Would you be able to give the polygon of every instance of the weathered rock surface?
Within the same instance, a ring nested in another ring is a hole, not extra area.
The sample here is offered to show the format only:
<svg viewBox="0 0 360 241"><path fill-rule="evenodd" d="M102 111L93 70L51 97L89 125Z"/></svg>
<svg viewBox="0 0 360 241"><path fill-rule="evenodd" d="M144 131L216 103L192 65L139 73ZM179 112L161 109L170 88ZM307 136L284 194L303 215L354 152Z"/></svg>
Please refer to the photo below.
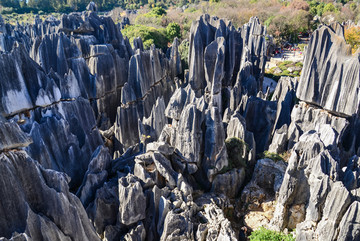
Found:
<svg viewBox="0 0 360 241"><path fill-rule="evenodd" d="M344 29L339 23L333 26L323 26L314 32L308 46L297 93L298 98L309 103L314 104L339 115L350 116L359 112L359 85L360 81L359 70L360 65L358 55L352 56L350 46L346 44L342 30L336 31L336 29Z"/></svg>
<svg viewBox="0 0 360 241"><path fill-rule="evenodd" d="M286 168L286 163L279 161L276 162L270 159L262 159L257 161L251 180L244 188L241 195L241 200L245 207L242 211L244 215L244 221L247 226L253 229L269 224L275 210L274 205L276 198L278 197L280 188L283 180Z"/></svg>
<svg viewBox="0 0 360 241"><path fill-rule="evenodd" d="M0 152L8 150L26 147L32 143L32 142L31 138L22 131L18 125L14 122L7 122L4 120L0 119Z"/></svg>
<svg viewBox="0 0 360 241"><path fill-rule="evenodd" d="M6 154L0 153L1 176L1 186L0 191L2 196L0 213L3 218L0 222L0 235L5 238L16 240L15 235L21 233L22 235L29 238L25 240L100 240L91 224L83 207L79 199L69 191L68 183L69 179L66 174L43 168L40 164L32 159L23 151L11 151Z"/></svg>
<svg viewBox="0 0 360 241"><path fill-rule="evenodd" d="M263 79L266 56L265 29L256 18L251 18L249 23L236 30L230 21L204 15L194 22L190 30L189 71L183 72L177 38L165 54L155 47L145 50L141 38L135 38L133 48L110 17L98 16L96 4L90 3L85 12L62 15L60 20L49 18L43 21L36 17L34 25L12 27L0 22L0 66L2 77L0 81L0 114L11 121L0 118L0 149L2 188L1 203L0 237L15 240L156 240L236 240L241 238L239 225L232 225L227 215L237 220L240 216L234 211L237 201L248 209L243 211L245 224L252 228L271 223L272 227L279 230L286 228L297 230L297 240L353 240L357 239L358 219L357 211L360 195L358 126L358 59L341 52L347 51L340 26L323 27L315 32L310 43L301 78L282 78L277 85L270 101L270 92L264 93ZM266 150L278 153L292 153L288 163L267 159L255 160ZM230 151L225 140L238 139L239 146Z"/></svg>
<svg viewBox="0 0 360 241"><path fill-rule="evenodd" d="M143 192L140 182L132 175L128 175L119 179L119 198L120 202L119 211L119 219L122 224L129 225L135 223L141 220L145 219L146 202L146 198Z"/></svg>
<svg viewBox="0 0 360 241"><path fill-rule="evenodd" d="M74 101L63 102L41 109L37 109L30 112L30 118L25 117L25 123L21 126L25 132L29 133L34 142L26 148L27 152L44 167L67 173L71 178L71 188L79 186L87 169L92 154L98 146L104 144L96 127L96 123L93 111L88 101L84 99L80 98Z"/></svg>
<svg viewBox="0 0 360 241"><path fill-rule="evenodd" d="M251 79L255 80L255 93L262 88L263 73L266 59L265 28L261 26L257 18L251 18L249 23L243 26L241 30L235 30L231 22L225 22L224 20L211 17L208 15L203 15L193 24L190 31L189 64L189 82L196 93L207 86L207 90L210 91L209 86L206 82L211 82L213 77L217 77L217 81L222 81L222 86L232 86L236 80L241 82L245 82ZM221 47L218 51L219 43ZM241 46L240 48L234 46Z"/></svg>

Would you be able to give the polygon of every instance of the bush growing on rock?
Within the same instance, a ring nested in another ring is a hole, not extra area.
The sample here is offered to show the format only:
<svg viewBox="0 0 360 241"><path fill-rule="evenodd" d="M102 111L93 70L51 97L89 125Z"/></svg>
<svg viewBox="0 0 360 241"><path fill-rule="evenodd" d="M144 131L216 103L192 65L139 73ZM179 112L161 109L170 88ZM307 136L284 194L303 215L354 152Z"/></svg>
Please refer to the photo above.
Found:
<svg viewBox="0 0 360 241"><path fill-rule="evenodd" d="M181 36L181 29L179 24L174 22L170 23L166 28L166 34L169 41L170 42L172 42L176 36L177 37L180 38Z"/></svg>
<svg viewBox="0 0 360 241"><path fill-rule="evenodd" d="M249 150L248 144L242 140L236 137L231 137L227 139L226 138L225 143L228 155L229 164L228 168L230 169L235 168L246 167L247 165L247 157Z"/></svg>
<svg viewBox="0 0 360 241"><path fill-rule="evenodd" d="M268 151L264 151L263 156L262 154L262 158L268 158L274 161L279 161L284 159L279 155L280 154L270 152Z"/></svg>

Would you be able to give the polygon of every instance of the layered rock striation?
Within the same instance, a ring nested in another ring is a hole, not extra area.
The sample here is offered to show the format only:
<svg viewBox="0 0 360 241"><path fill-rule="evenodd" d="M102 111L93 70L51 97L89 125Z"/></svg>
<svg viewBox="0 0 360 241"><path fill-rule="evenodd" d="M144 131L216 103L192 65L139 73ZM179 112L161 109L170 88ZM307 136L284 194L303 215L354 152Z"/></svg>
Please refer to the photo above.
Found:
<svg viewBox="0 0 360 241"><path fill-rule="evenodd" d="M212 240L238 240L245 235L238 226L239 218L243 216L244 225L252 227L269 224L273 229L282 230L287 229L296 230L297 240L357 240L359 193L358 93L359 75L357 57L351 56L344 41L341 25L323 26L314 32L309 45L300 79L282 77L273 93L262 93L264 69L266 60L266 30L255 16L240 29L235 29L231 22L206 15L199 17L191 26L189 42L189 73L183 75L177 38L166 54L153 46L146 51L140 38L135 39L132 47L126 37L121 35L121 26L114 23L111 18L98 16L96 4L90 3L86 12L65 14L59 20L50 18L42 22L38 17L33 25L10 26L1 21L0 52L0 135L1 195L0 208L0 237L4 240ZM287 162L260 158L264 151L289 155ZM238 204L245 210L245 214L238 213Z"/></svg>

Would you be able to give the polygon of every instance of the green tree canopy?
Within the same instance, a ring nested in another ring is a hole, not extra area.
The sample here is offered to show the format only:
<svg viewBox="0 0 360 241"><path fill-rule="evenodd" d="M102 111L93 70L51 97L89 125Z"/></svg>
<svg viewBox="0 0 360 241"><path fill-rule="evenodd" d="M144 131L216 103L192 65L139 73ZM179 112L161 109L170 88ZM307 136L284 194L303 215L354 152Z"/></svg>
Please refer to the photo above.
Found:
<svg viewBox="0 0 360 241"><path fill-rule="evenodd" d="M166 28L166 34L169 41L172 42L176 36L177 37L180 38L181 36L181 29L179 24L174 22L173 22L169 24L168 25Z"/></svg>

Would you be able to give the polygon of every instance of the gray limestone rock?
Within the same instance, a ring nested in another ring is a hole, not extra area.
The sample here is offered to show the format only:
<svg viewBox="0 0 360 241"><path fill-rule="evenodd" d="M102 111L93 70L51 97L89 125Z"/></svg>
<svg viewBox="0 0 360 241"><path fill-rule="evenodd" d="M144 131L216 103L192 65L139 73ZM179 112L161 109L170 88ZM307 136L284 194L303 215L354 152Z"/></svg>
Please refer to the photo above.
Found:
<svg viewBox="0 0 360 241"><path fill-rule="evenodd" d="M246 126L247 130L253 133L256 145L256 153L261 153L269 147L271 139L271 133L275 122L277 106L276 108L276 102L266 101L256 97L250 97L247 102L245 111L244 115L246 122Z"/></svg>
<svg viewBox="0 0 360 241"><path fill-rule="evenodd" d="M66 174L43 168L40 164L32 159L24 151L16 151L5 154L0 154L1 176L1 196L6 198L1 198L1 207L0 212L2 217L6 217L6 219L2 219L0 226L0 236L10 239L15 232L24 233L22 236L28 236L35 240L100 240L91 224L83 207L80 201L76 196L69 192L68 185L69 178Z"/></svg>
<svg viewBox="0 0 360 241"><path fill-rule="evenodd" d="M95 3L91 1L91 3L90 1L86 8L86 10L91 11L97 12L97 7L96 3Z"/></svg>
<svg viewBox="0 0 360 241"><path fill-rule="evenodd" d="M328 112L307 104L303 102L298 103L300 104L295 105L291 113L291 122L289 126L288 133L288 149L291 149L298 140L301 135L309 130L313 130L324 124L329 124L334 131L338 134L338 138L335 143L341 143L346 130L349 125L349 121L347 119L333 115Z"/></svg>
<svg viewBox="0 0 360 241"><path fill-rule="evenodd" d="M285 162L281 161L276 162L270 159L261 159L257 161L257 162L250 182L245 186L243 191L241 197L242 202L249 205L246 211L257 211L261 208L261 204L264 202L273 201L279 195L279 191L283 181L285 173L287 167Z"/></svg>
<svg viewBox="0 0 360 241"><path fill-rule="evenodd" d="M232 229L230 221L225 217L223 212L216 204L212 203L204 207L203 215L206 221L204 225L199 226L198 231L199 235L197 235L204 238L199 240L226 240L233 241L237 240L236 235L233 229ZM200 227L203 232L201 235L199 232L201 232L199 229Z"/></svg>
<svg viewBox="0 0 360 241"><path fill-rule="evenodd" d="M133 224L141 220L145 219L146 203L146 198L143 192L142 186L138 180L134 175L129 174L125 177L119 178L119 198L120 202L119 209L119 220L122 224L127 225Z"/></svg>
<svg viewBox="0 0 360 241"><path fill-rule="evenodd" d="M345 188L341 182L336 182L331 185L331 190L328 195L325 202L323 210L322 209L323 214L322 218L317 227L316 232L320 240L325 240L323 241L332 240L337 240L338 226L343 216L351 203L351 197L349 191Z"/></svg>
<svg viewBox="0 0 360 241"><path fill-rule="evenodd" d="M46 106L51 104L60 100L61 94L59 89L54 80L49 78L41 68L41 67L32 60L22 45L18 45L13 49L11 53L5 53L0 55L0 65L2 80L0 83L1 90L0 97L1 101L0 108L0 113L6 116L12 114L18 113L25 110L34 108L36 106Z"/></svg>
<svg viewBox="0 0 360 241"><path fill-rule="evenodd" d="M238 194L243 184L245 177L245 170L246 169L243 168L239 169L234 169L228 172L221 174L216 175L212 183L212 188L211 190L216 193L224 194L225 195L229 198L235 198Z"/></svg>
<svg viewBox="0 0 360 241"><path fill-rule="evenodd" d="M171 77L174 78L182 74L182 67L181 60L181 56L178 50L180 43L180 42L176 36L173 41L172 45L170 49L170 60L169 64L171 72Z"/></svg>
<svg viewBox="0 0 360 241"><path fill-rule="evenodd" d="M350 203L350 194L340 181L340 170L338 161L331 156L336 154L337 152L332 145L326 143L333 143L337 138L333 130L328 126L333 133L332 135L325 134L328 132L325 126L317 131L310 131L302 135L299 141L293 148L285 174L283 182L280 189L274 216L271 222L274 227L281 230L287 227L294 228L298 225L297 230L299 237L312 237L316 234L321 236L323 240L334 240L336 237L336 230L342 216L346 210ZM295 221L290 208L304 206L302 218ZM334 208L334 204L339 211L336 212L329 211Z"/></svg>
<svg viewBox="0 0 360 241"><path fill-rule="evenodd" d="M25 147L26 147L32 143L32 139L22 131L18 125L14 122L12 121L10 122L0 119L0 152L13 149L19 149Z"/></svg>
<svg viewBox="0 0 360 241"><path fill-rule="evenodd" d="M202 121L202 115L200 111L196 107L194 104L188 104L182 112L178 125L177 134L176 132L175 148L177 148L184 157L196 163L200 163L200 155L202 135L201 125Z"/></svg>
<svg viewBox="0 0 360 241"><path fill-rule="evenodd" d="M210 182L213 180L213 175L220 171L229 164L228 159L225 143L225 133L222 122L221 116L218 107L210 106L206 113L206 119L205 123L206 127L205 136L204 158L202 162L202 166Z"/></svg>
<svg viewBox="0 0 360 241"><path fill-rule="evenodd" d="M322 26L314 32L310 40L305 57L302 73L297 91L297 95L300 100L320 106L329 111L340 115L351 116L358 113L359 103L359 71L360 65L358 56L352 56L350 46L346 44L343 34L336 32L332 27ZM343 28L340 24L336 24L340 30Z"/></svg>
<svg viewBox="0 0 360 241"><path fill-rule="evenodd" d="M78 187L81 183L90 161L91 155L99 145L103 144L100 134L96 127L95 117L92 109L88 101L81 98L74 101L62 102L44 109L35 111L30 113L30 118L21 127L28 132L33 140L33 143L26 148L27 151L32 158L40 162L42 166L67 173L72 179L70 184L71 188Z"/></svg>
<svg viewBox="0 0 360 241"><path fill-rule="evenodd" d="M88 216L96 230L97 234L101 234L105 233L105 236L110 235L110 230L112 226L116 224L119 210L119 204L118 187L117 180L112 180L105 183L101 188L97 189L94 201L90 203L86 210Z"/></svg>
<svg viewBox="0 0 360 241"><path fill-rule="evenodd" d="M185 103L187 95L187 92L182 88L177 88L171 97L167 106L165 112L166 117L177 120L179 120L183 109L185 107Z"/></svg>
<svg viewBox="0 0 360 241"><path fill-rule="evenodd" d="M125 107L118 107L117 110L117 114L115 124L115 138L123 145L123 149L126 149L131 146L139 142L139 138L138 123L139 120L136 105L132 104Z"/></svg>
<svg viewBox="0 0 360 241"><path fill-rule="evenodd" d="M285 124L289 127L291 120L291 112L296 102L296 94L295 94L297 87L298 83L298 79L289 77L282 77L279 81L274 92L272 96L272 101L277 101L277 110L275 123L273 131L273 134Z"/></svg>
<svg viewBox="0 0 360 241"><path fill-rule="evenodd" d="M235 112L231 117L227 127L227 138L236 137L242 140L243 140L249 145L250 157L249 161L254 161L256 154L256 145L253 133L247 130L246 125L246 121L243 116L242 116L237 112Z"/></svg>
<svg viewBox="0 0 360 241"><path fill-rule="evenodd" d="M359 204L360 204L358 201L354 201L347 210L342 219L339 225L339 233L336 240L343 241L357 240L360 238L358 230L360 229L359 225L360 221L359 218L358 211L360 207Z"/></svg>
<svg viewBox="0 0 360 241"><path fill-rule="evenodd" d="M162 142L151 142L146 145L146 149L148 153L150 151L154 152L158 152L166 156L169 156L173 154L174 152L174 147L173 147L166 143Z"/></svg>
<svg viewBox="0 0 360 241"><path fill-rule="evenodd" d="M160 240L162 241L167 240L177 240L181 239L190 240L194 240L193 233L193 225L192 223L187 216L182 214L178 214L171 210L171 211L168 212L164 221L164 225L163 232L162 232Z"/></svg>
<svg viewBox="0 0 360 241"><path fill-rule="evenodd" d="M225 38L221 37L215 40L208 45L205 49L204 54L204 65L205 77L207 84L207 88L211 93L213 95L220 93L222 85L221 81L224 76L224 66L225 50L225 45L224 47ZM221 103L220 104L221 107Z"/></svg>
<svg viewBox="0 0 360 241"><path fill-rule="evenodd" d="M354 190L360 187L360 183L359 176L360 176L359 157L357 156L353 156L348 162L348 163L344 172L343 182L347 189L350 190Z"/></svg>
<svg viewBox="0 0 360 241"><path fill-rule="evenodd" d="M285 123L282 127L276 130L273 136L271 145L269 147L269 152L276 153L282 153L286 151L287 150L288 138L287 140L288 134L288 127Z"/></svg>
<svg viewBox="0 0 360 241"><path fill-rule="evenodd" d="M86 209L88 205L95 197L96 190L103 185L106 180L108 176L108 171L107 171L110 167L111 158L109 152L107 148L103 146L99 146L95 151L92 156L88 169L85 174L82 184L79 188L77 192L77 196L79 197L83 204Z"/></svg>
<svg viewBox="0 0 360 241"><path fill-rule="evenodd" d="M132 229L125 235L124 240L129 241L145 241L146 236L146 232L144 226L142 222L141 221L136 227Z"/></svg>
<svg viewBox="0 0 360 241"><path fill-rule="evenodd" d="M156 101L156 102L152 109L151 113L149 117L143 119L142 124L144 125L145 133L141 133L144 135L149 136L152 140L156 140L158 139L160 135L162 130L166 123L165 110L165 104L164 99L159 97Z"/></svg>
<svg viewBox="0 0 360 241"><path fill-rule="evenodd" d="M239 30L235 30L231 22L221 19L214 18L207 15L202 15L192 25L190 30L189 47L189 82L192 88L198 95L207 86L210 92L210 84L214 76L217 83L221 82L220 86L232 86L237 78L237 82L246 82L250 84L244 88L253 87L255 91L261 87L266 59L266 46L265 35L266 29L260 25L258 18L251 18L248 24L246 24ZM243 73L239 78L240 72Z"/></svg>
<svg viewBox="0 0 360 241"><path fill-rule="evenodd" d="M165 156L160 153L156 152L155 151L152 155L152 158L154 162L156 168L160 175L164 177L167 182L167 183L170 188L174 188L175 187L177 183L178 175L173 169L171 165L171 163Z"/></svg>

